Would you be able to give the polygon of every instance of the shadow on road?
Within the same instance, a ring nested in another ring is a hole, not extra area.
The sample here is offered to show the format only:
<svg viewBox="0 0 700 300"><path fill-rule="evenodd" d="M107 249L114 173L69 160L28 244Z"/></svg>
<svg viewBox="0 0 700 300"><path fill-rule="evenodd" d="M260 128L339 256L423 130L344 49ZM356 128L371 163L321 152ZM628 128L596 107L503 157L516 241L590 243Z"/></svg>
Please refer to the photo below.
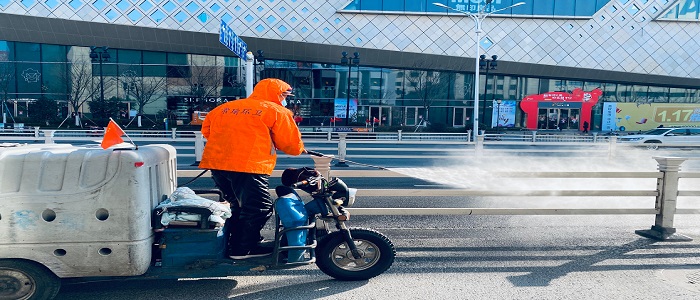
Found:
<svg viewBox="0 0 700 300"><path fill-rule="evenodd" d="M423 273L432 272L451 273L471 272L494 273L527 273L522 275L513 275L506 277L513 285L519 287L548 286L554 280L576 272L598 272L628 270L687 269L699 269L700 264L690 264L674 262L674 260L687 259L698 261L700 257L700 245L679 244L653 241L648 239L638 239L623 245L604 246L518 247L408 247L396 249L399 254L396 260L397 264L390 271ZM683 249L690 250L683 253Z"/></svg>

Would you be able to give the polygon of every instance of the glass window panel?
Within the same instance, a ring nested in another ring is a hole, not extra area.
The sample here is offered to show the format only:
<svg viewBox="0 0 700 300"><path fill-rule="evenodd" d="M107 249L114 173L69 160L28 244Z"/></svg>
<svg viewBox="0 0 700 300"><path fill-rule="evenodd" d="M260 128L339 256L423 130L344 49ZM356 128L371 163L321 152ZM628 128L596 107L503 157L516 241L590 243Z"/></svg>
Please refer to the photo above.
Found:
<svg viewBox="0 0 700 300"><path fill-rule="evenodd" d="M573 1L551 1L554 2L554 15L557 16L571 16L575 15L575 2Z"/></svg>
<svg viewBox="0 0 700 300"><path fill-rule="evenodd" d="M574 89L578 88L583 90L584 85L583 81L580 81L571 80L567 81L567 87L566 91L568 92L572 92Z"/></svg>
<svg viewBox="0 0 700 300"><path fill-rule="evenodd" d="M584 91L591 91L597 88L600 88L602 91L603 89L604 83L598 82L585 82L584 85Z"/></svg>
<svg viewBox="0 0 700 300"><path fill-rule="evenodd" d="M353 0L352 2L348 4L345 8L347 10L359 10L361 0Z"/></svg>
<svg viewBox="0 0 700 300"><path fill-rule="evenodd" d="M554 0L538 0L536 5L533 5L533 15L550 16L554 15L554 8L555 10ZM559 1L562 2L569 2L567 1Z"/></svg>
<svg viewBox="0 0 700 300"><path fill-rule="evenodd" d="M360 4L360 8L361 10L365 10L380 11L382 8L382 1L372 0L361 0Z"/></svg>
<svg viewBox="0 0 700 300"><path fill-rule="evenodd" d="M124 50L120 49L118 50L117 51L117 58L116 62L124 64L142 64L141 51L131 50ZM115 61L113 56L112 58L111 56L110 60Z"/></svg>
<svg viewBox="0 0 700 300"><path fill-rule="evenodd" d="M519 93L516 100L522 100L526 96L532 95L539 94L539 79L537 78L519 77Z"/></svg>
<svg viewBox="0 0 700 300"><path fill-rule="evenodd" d="M691 94L694 94L694 90L690 90L682 88L670 88L669 98L671 103L689 103L692 98Z"/></svg>
<svg viewBox="0 0 700 300"><path fill-rule="evenodd" d="M629 98L628 102L643 103L649 103L649 100L647 92L648 92L648 86L638 85L632 85L634 86L630 86L630 91Z"/></svg>
<svg viewBox="0 0 700 300"><path fill-rule="evenodd" d="M42 63L42 73L45 76L42 76L42 91L46 94L65 94L66 87L62 84L60 78L65 78L66 67L66 63ZM2 88L0 86L0 91Z"/></svg>
<svg viewBox="0 0 700 300"><path fill-rule="evenodd" d="M596 3L595 9L596 13L598 11L606 5L611 0L597 0ZM585 0L580 0L586 2L588 2Z"/></svg>
<svg viewBox="0 0 700 300"><path fill-rule="evenodd" d="M35 43L31 43L15 42L16 52L15 56L17 61L28 61L37 62L41 61L40 56L40 45Z"/></svg>
<svg viewBox="0 0 700 300"><path fill-rule="evenodd" d="M383 0L382 10L387 11L404 11L405 7L404 0ZM379 2L381 1L377 1L375 2Z"/></svg>
<svg viewBox="0 0 700 300"><path fill-rule="evenodd" d="M575 15L578 16L591 16L595 14L596 10L596 3L595 1L585 0L576 0L575 3Z"/></svg>
<svg viewBox="0 0 700 300"><path fill-rule="evenodd" d="M12 50L14 47L14 42L11 42L0 40L0 61L10 61L14 60L14 54Z"/></svg>
<svg viewBox="0 0 700 300"><path fill-rule="evenodd" d="M166 53L162 52L143 51L143 63L144 61L143 72L144 76L166 76Z"/></svg>
<svg viewBox="0 0 700 300"><path fill-rule="evenodd" d="M525 4L515 7L511 9L510 10L513 15L531 15L533 14L534 6L535 5L534 1L525 1ZM518 3L515 1L511 1L516 3Z"/></svg>
<svg viewBox="0 0 700 300"><path fill-rule="evenodd" d="M405 0L405 9L406 11L415 12L423 12L427 11L427 7L428 5L432 5L432 3L429 3L425 0Z"/></svg>
<svg viewBox="0 0 700 300"><path fill-rule="evenodd" d="M20 93L33 93L40 94L41 92L42 72L41 74L42 69L40 63L17 63L17 88ZM37 95L29 96L31 95L26 95L21 98L28 97L34 97Z"/></svg>
<svg viewBox="0 0 700 300"><path fill-rule="evenodd" d="M631 102L630 100L633 87L629 85L622 84L618 84L617 86L616 93L616 97L619 103L620 102Z"/></svg>
<svg viewBox="0 0 700 300"><path fill-rule="evenodd" d="M171 65L188 65L188 56L187 54L177 53L168 53L167 56L167 63Z"/></svg>
<svg viewBox="0 0 700 300"><path fill-rule="evenodd" d="M599 103L606 102L620 102L617 98L616 90L617 88L617 84L611 83L605 83L600 87L603 92L600 98L599 99Z"/></svg>
<svg viewBox="0 0 700 300"><path fill-rule="evenodd" d="M698 11L700 6L697 1L689 0L688 0L681 2L678 6L678 19L694 20L698 19Z"/></svg>
<svg viewBox="0 0 700 300"><path fill-rule="evenodd" d="M651 101L657 103L667 103L668 101L668 93L669 89L665 87L659 87L651 86L650 85L648 94Z"/></svg>
<svg viewBox="0 0 700 300"><path fill-rule="evenodd" d="M119 77L129 76L136 77L142 77L143 75L142 69L142 65L138 64L119 64L117 65L118 69Z"/></svg>
<svg viewBox="0 0 700 300"><path fill-rule="evenodd" d="M15 92L16 81L18 77L16 71L16 66L14 62L8 62L0 60L0 74L1 78L5 78L4 80L0 80L0 99L5 98L5 93L10 93Z"/></svg>
<svg viewBox="0 0 700 300"><path fill-rule="evenodd" d="M41 44L42 62L64 62L67 60L66 51L66 47L61 45Z"/></svg>
<svg viewBox="0 0 700 300"><path fill-rule="evenodd" d="M436 6L432 3L440 3L447 6L454 7L454 3L448 3L451 1L447 0L424 0L425 2L426 10L427 12L431 12L448 13L448 9Z"/></svg>

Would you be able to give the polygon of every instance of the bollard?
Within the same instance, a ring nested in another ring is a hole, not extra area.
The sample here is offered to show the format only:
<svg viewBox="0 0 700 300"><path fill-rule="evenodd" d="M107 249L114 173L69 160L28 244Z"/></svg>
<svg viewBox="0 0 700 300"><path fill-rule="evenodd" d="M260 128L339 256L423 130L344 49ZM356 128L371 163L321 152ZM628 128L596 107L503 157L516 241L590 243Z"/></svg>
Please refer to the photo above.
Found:
<svg viewBox="0 0 700 300"><path fill-rule="evenodd" d="M657 179L657 188L658 194L656 200L656 207L657 211L655 223L650 230L636 230L635 233L644 237L658 240L669 241L692 241L692 239L684 235L678 234L673 226L674 216L676 211L678 192L678 186L680 166L685 160L685 158L669 157L653 157L658 163L658 168L663 174L662 178Z"/></svg>
<svg viewBox="0 0 700 300"><path fill-rule="evenodd" d="M54 142L53 137L54 139L55 131L56 130L43 130L45 139L45 144L53 144Z"/></svg>
<svg viewBox="0 0 700 300"><path fill-rule="evenodd" d="M475 145L475 153L477 157L481 155L481 153L483 150L484 139L484 135L482 134L478 136L477 137L477 141Z"/></svg>
<svg viewBox="0 0 700 300"><path fill-rule="evenodd" d="M40 134L39 136L39 128L38 126L34 128L34 136L35 138L39 138Z"/></svg>
<svg viewBox="0 0 700 300"><path fill-rule="evenodd" d="M598 138L597 132L594 132L593 135L593 143L596 143L597 141L597 136Z"/></svg>
<svg viewBox="0 0 700 300"><path fill-rule="evenodd" d="M471 142L471 134L472 130L470 129L468 130L467 131L467 142Z"/></svg>
<svg viewBox="0 0 700 300"><path fill-rule="evenodd" d="M171 137L174 141L175 140L177 136L176 132L176 128L171 128Z"/></svg>
<svg viewBox="0 0 700 300"><path fill-rule="evenodd" d="M402 130L399 129L398 132L398 141L402 141Z"/></svg>
<svg viewBox="0 0 700 300"><path fill-rule="evenodd" d="M199 165L203 155L204 143L204 138L200 130L193 133L195 133L195 161L192 166Z"/></svg>
<svg viewBox="0 0 700 300"><path fill-rule="evenodd" d="M346 153L346 139L347 133L339 133L338 150L339 161L334 165L337 167L349 167L345 161Z"/></svg>
<svg viewBox="0 0 700 300"><path fill-rule="evenodd" d="M333 132L329 131L327 133L327 140L330 141L332 140L332 133Z"/></svg>
<svg viewBox="0 0 700 300"><path fill-rule="evenodd" d="M531 142L535 143L537 138L537 131L535 130L536 131L532 131L532 133Z"/></svg>
<svg viewBox="0 0 700 300"><path fill-rule="evenodd" d="M323 176L328 179L330 179L330 173L331 169L330 164L333 158L333 156L332 155L328 155L321 157L312 155L311 157L314 161L314 168Z"/></svg>
<svg viewBox="0 0 700 300"><path fill-rule="evenodd" d="M617 137L615 136L611 136L609 140L609 149L608 156L609 160L612 160L615 154L617 141Z"/></svg>

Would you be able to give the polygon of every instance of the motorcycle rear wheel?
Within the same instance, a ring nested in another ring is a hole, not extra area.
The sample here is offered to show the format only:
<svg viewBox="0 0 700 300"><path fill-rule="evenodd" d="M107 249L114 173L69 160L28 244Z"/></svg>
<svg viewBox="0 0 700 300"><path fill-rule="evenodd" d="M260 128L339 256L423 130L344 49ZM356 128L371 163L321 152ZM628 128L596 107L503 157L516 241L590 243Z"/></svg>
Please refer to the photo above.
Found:
<svg viewBox="0 0 700 300"><path fill-rule="evenodd" d="M24 260L9 259L5 260L0 260L0 300L16 300L53 299L58 292L60 288L61 283L60 279L45 267L37 263Z"/></svg>
<svg viewBox="0 0 700 300"><path fill-rule="evenodd" d="M379 275L386 271L393 263L395 258L396 252L394 245L386 236L374 230L368 229L352 228L350 231L355 244L362 256L358 259L354 258L340 231L335 232L327 236L320 240L316 251L317 257L316 263L320 270L330 276L339 280L349 281L366 280Z"/></svg>

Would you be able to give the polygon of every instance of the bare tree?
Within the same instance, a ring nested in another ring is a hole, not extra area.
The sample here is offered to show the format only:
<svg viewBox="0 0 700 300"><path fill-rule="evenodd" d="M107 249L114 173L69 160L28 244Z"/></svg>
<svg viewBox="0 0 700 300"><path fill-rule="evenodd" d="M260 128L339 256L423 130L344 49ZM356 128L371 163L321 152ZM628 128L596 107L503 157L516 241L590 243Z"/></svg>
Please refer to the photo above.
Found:
<svg viewBox="0 0 700 300"><path fill-rule="evenodd" d="M0 100L2 101L0 104L3 117L3 122L4 120L6 103L9 98L9 92L11 84L15 81L15 67L14 62L4 61L0 61Z"/></svg>
<svg viewBox="0 0 700 300"><path fill-rule="evenodd" d="M167 77L150 77L130 75L134 73L126 71L126 76L121 77L122 81L129 87L127 90L128 95L132 98L137 108L137 113L140 115L144 114L145 106L160 99L159 97L164 93L167 83Z"/></svg>
<svg viewBox="0 0 700 300"><path fill-rule="evenodd" d="M82 126L81 121L81 117L79 112L82 106L88 101L100 96L100 85L98 81L96 84L92 74L92 67L90 62L83 57L79 57L66 65L66 69L59 71L58 74L54 74L55 78L59 81L60 85L66 88L66 100L69 106L74 113L75 126Z"/></svg>
<svg viewBox="0 0 700 300"><path fill-rule="evenodd" d="M216 58L212 57L197 56L193 55L189 66L183 66L176 69L176 77L180 77L184 84L177 84L182 86L180 93L184 95L189 95L198 98L200 102L196 105L203 105L206 98L215 97L219 97L222 86L225 73L224 67L216 63Z"/></svg>
<svg viewBox="0 0 700 300"><path fill-rule="evenodd" d="M406 89L406 98L419 99L424 107L426 115L424 120L429 120L429 111L434 101L438 99L446 99L447 92L449 85L449 77L446 75L437 71L429 71L430 64L417 62L409 72L407 69L406 80L409 86Z"/></svg>

